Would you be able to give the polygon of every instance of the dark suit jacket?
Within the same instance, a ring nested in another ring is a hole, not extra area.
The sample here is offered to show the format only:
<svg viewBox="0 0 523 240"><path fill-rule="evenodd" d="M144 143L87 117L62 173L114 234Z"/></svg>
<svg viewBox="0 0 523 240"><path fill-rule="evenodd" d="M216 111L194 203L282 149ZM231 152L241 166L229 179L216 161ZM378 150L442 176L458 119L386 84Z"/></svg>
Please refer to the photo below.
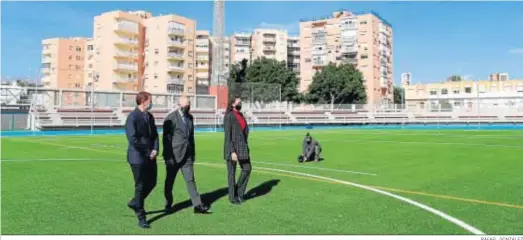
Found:
<svg viewBox="0 0 523 240"><path fill-rule="evenodd" d="M154 163L157 161L151 161L150 155L153 150L159 151L159 142L157 129L153 115L148 112L143 112L136 108L127 117L125 125L126 136L128 141L127 159L130 164L145 164Z"/></svg>
<svg viewBox="0 0 523 240"><path fill-rule="evenodd" d="M193 117L191 114L187 114L186 119L187 123L184 122L179 110L175 110L169 114L164 121L163 128L163 146L164 144L163 155L165 161L173 159L179 163L186 160L188 157L192 157L194 160L195 152L194 127L193 122Z"/></svg>
<svg viewBox="0 0 523 240"><path fill-rule="evenodd" d="M231 160L231 153L234 152L237 154L239 160L245 160L250 159L250 154L248 144L248 140L249 130L248 124L243 132L233 110L227 111L224 117L224 160Z"/></svg>

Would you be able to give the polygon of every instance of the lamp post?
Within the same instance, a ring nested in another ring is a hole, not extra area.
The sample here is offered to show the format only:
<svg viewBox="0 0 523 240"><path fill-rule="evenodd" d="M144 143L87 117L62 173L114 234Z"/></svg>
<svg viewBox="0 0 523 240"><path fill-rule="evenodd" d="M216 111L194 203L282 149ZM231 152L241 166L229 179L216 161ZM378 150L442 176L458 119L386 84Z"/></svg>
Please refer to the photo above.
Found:
<svg viewBox="0 0 523 240"><path fill-rule="evenodd" d="M94 90L95 82L97 82L99 77L98 73L97 72L93 72L93 81L91 83L91 111L92 115L91 134L93 134L94 122Z"/></svg>

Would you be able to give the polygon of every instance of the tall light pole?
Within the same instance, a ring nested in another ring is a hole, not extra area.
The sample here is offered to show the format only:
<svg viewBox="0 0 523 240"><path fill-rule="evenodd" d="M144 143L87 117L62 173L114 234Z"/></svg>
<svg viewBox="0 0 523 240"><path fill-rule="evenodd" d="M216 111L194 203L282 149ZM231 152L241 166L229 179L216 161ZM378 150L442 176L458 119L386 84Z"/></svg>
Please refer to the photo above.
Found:
<svg viewBox="0 0 523 240"><path fill-rule="evenodd" d="M99 81L98 80L99 76L97 72L93 71L93 80L91 83L91 110L92 116L91 130L91 134L93 134L94 126L94 91L95 83Z"/></svg>

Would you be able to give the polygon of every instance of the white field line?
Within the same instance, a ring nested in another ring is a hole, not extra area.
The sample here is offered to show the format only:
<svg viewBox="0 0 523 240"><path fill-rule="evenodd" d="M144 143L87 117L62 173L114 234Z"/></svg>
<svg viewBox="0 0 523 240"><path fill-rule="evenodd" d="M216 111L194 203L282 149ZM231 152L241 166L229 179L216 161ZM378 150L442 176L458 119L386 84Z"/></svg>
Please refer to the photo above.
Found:
<svg viewBox="0 0 523 240"><path fill-rule="evenodd" d="M336 169L326 168L317 167L305 166L289 164L274 163L270 162L251 161L251 162L261 164L271 165L280 166L286 166L296 168L302 168L311 169L322 170L338 172L346 173L359 174L364 175L377 176L377 174L371 173L362 172L345 170Z"/></svg>
<svg viewBox="0 0 523 240"><path fill-rule="evenodd" d="M253 170L259 169L271 172L278 172L290 174L297 176L304 176L338 183L370 191L390 197L391 197L411 205L422 209L440 217L450 222L471 233L478 235L482 235L486 234L474 227L466 223L443 212L423 204L407 198L385 191L364 185L332 178L316 175L304 173L285 170L273 168L257 167ZM16 161L20 162L37 161L44 161L48 160L55 161L84 161L89 159L9 159L5 160L2 160L2 162L7 161ZM224 167L224 164L202 163L195 163L199 165L216 166ZM101 159L90 159L97 161L108 161Z"/></svg>

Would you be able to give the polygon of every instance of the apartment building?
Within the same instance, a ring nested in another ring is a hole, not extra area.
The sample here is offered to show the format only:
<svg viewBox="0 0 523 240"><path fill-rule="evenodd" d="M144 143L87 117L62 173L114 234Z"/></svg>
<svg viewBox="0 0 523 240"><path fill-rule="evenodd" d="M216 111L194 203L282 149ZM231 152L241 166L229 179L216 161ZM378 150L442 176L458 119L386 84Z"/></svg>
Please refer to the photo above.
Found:
<svg viewBox="0 0 523 240"><path fill-rule="evenodd" d="M46 39L42 40L41 79L44 88L55 89L83 90L85 86L84 65L84 61L86 49L86 43L89 39L76 37L78 38L58 38ZM60 95L53 96L56 98L61 98L64 105L84 105L86 95L78 92L69 91L65 91Z"/></svg>
<svg viewBox="0 0 523 240"><path fill-rule="evenodd" d="M319 19L307 20L302 20L300 24L300 92L307 91L315 72L320 71L322 67L330 63L342 64L354 64L362 73L364 78L367 96L367 104L380 104L393 102L392 41L392 26L375 12L366 12L354 13L346 11L337 11L330 16Z"/></svg>
<svg viewBox="0 0 523 240"><path fill-rule="evenodd" d="M409 109L431 109L436 110L446 105L455 108L469 109L473 107L483 108L493 106L506 106L508 107L523 103L523 80L508 80L504 81L492 80L468 81L448 81L440 83L417 84L413 84L409 81L404 82L403 86L405 90L405 100L406 104Z"/></svg>
<svg viewBox="0 0 523 240"><path fill-rule="evenodd" d="M509 80L509 76L508 73L494 73L489 75L489 80L492 81L505 81Z"/></svg>
<svg viewBox="0 0 523 240"><path fill-rule="evenodd" d="M87 39L86 38L85 45L84 70L84 72L83 70L85 86L84 84L84 90L91 90L91 87L97 88L97 82L94 81L95 77L97 73L94 64L95 66L95 56L96 52L95 51L94 40L91 38Z"/></svg>
<svg viewBox="0 0 523 240"><path fill-rule="evenodd" d="M147 91L162 93L174 93L179 94L184 93L191 94L195 94L195 47L196 21L183 17L175 15L166 15L146 19L144 22L147 32L145 43L145 65L144 86Z"/></svg>
<svg viewBox="0 0 523 240"><path fill-rule="evenodd" d="M287 62L288 68L295 72L298 76L300 73L300 47L299 40L300 40L299 36L289 36L287 42Z"/></svg>
<svg viewBox="0 0 523 240"><path fill-rule="evenodd" d="M149 18L153 15L145 11L125 12L118 10L119 11L106 12L94 17L94 25L93 36L95 53L94 56L94 67L99 78L98 82L94 85L96 90L120 90L137 91L143 89L144 59L143 53L144 49L145 33L145 28L142 21Z"/></svg>
<svg viewBox="0 0 523 240"><path fill-rule="evenodd" d="M87 38L53 38L51 39L45 39L42 41L41 80L45 88L82 89L84 86L84 62L86 42Z"/></svg>
<svg viewBox="0 0 523 240"><path fill-rule="evenodd" d="M264 29L255 29L252 35L252 48L251 59L254 60L264 57L270 59L275 59L278 61L287 61L287 41L288 35L286 30Z"/></svg>
<svg viewBox="0 0 523 240"><path fill-rule="evenodd" d="M211 74L210 59L211 50L210 49L210 35L209 31L196 31L196 48L195 46L196 56L195 72L196 78L196 94L209 94L210 78Z"/></svg>
<svg viewBox="0 0 523 240"><path fill-rule="evenodd" d="M251 54L252 50L251 43L252 34L248 33L234 33L231 37L231 65L237 64L241 63L244 58L248 61L249 65L251 61Z"/></svg>

